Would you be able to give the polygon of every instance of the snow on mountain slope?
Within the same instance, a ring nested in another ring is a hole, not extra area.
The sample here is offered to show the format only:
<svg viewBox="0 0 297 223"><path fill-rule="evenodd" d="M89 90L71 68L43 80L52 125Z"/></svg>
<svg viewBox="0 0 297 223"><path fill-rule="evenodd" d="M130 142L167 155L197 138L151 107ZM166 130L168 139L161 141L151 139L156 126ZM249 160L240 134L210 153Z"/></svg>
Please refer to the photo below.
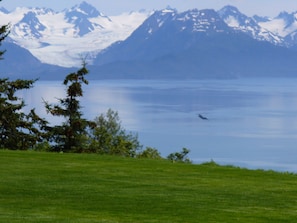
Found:
<svg viewBox="0 0 297 223"><path fill-rule="evenodd" d="M292 13L282 12L276 17L268 21L264 22L260 22L259 25L260 25L268 30L281 36L284 37L297 30L297 12Z"/></svg>
<svg viewBox="0 0 297 223"><path fill-rule="evenodd" d="M80 66L81 61L81 57L87 58L87 62L91 63L98 53L112 44L126 39L139 27L145 23L144 31L147 32L145 38L149 39L158 29L164 25L167 17L176 20L175 25L180 26L179 32L183 32L190 31L211 33L226 30L225 25L239 33L244 33L260 41L267 41L274 44L288 47L297 48L297 12L293 13L281 12L278 17L272 19L267 17L249 17L243 14L236 8L232 6L227 6L217 12L213 10L190 10L179 13L176 9L167 8L159 11L151 12L144 11L125 13L115 16L108 17L86 2L82 3L60 12L45 8L26 8L18 7L14 11L10 12L5 9L0 9L0 13L1 23L6 24L11 23L11 29L10 38L17 44L27 49L36 57L43 62L67 67ZM223 20L218 23L219 17ZM152 16L148 21L145 20ZM163 35L166 35L165 30Z"/></svg>
<svg viewBox="0 0 297 223"><path fill-rule="evenodd" d="M247 34L253 38L257 40L270 42L276 45L280 45L283 44L283 39L279 36L273 32L259 25L254 19L243 14L235 7L233 6L226 6L219 10L218 12L221 17L225 22L229 26L236 30L243 32Z"/></svg>
<svg viewBox="0 0 297 223"><path fill-rule="evenodd" d="M214 10L210 9L201 10L193 9L177 15L176 16L175 20L183 22L182 23L182 30L186 29L186 28L190 27L190 31L195 32L206 32L210 33L215 32L224 32L226 29L226 24L222 21L218 15Z"/></svg>
<svg viewBox="0 0 297 223"><path fill-rule="evenodd" d="M285 21L282 19L274 19L264 22L260 22L259 25L260 25L266 29L283 37L284 37L290 33L286 30L284 30L285 26Z"/></svg>
<svg viewBox="0 0 297 223"><path fill-rule="evenodd" d="M263 27L271 32L275 33L277 35L281 36L284 40L285 45L290 48L295 49L297 48L297 12L290 13L286 12L281 12L277 17L264 21L259 22L259 25Z"/></svg>
<svg viewBox="0 0 297 223"><path fill-rule="evenodd" d="M125 39L151 14L145 11L127 13L117 16L108 17L98 11L92 6L85 2L79 4L70 9L59 12L55 12L51 9L29 8L16 8L13 12L7 13L0 11L0 14L3 24L10 23L12 26L10 36L15 43L27 49L36 57L44 63L53 64L67 67L80 66L81 61L81 57L85 57L91 62L94 56L100 51L116 41Z"/></svg>
<svg viewBox="0 0 297 223"><path fill-rule="evenodd" d="M38 39L38 38L42 37L42 36L41 32L45 30L46 28L39 20L34 12L29 12L24 15L23 19L14 26L14 32L19 35L21 35L25 37L29 36L29 37Z"/></svg>

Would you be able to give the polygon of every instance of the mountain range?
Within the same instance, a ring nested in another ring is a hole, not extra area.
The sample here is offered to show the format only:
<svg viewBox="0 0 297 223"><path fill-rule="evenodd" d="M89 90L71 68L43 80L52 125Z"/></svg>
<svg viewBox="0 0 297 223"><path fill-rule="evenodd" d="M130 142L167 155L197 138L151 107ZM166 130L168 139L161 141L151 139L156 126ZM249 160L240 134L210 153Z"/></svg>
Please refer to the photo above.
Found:
<svg viewBox="0 0 297 223"><path fill-rule="evenodd" d="M18 8L11 12L3 8L0 9L0 15L4 24L11 22L11 32L8 39L1 47L7 49L5 60L0 63L0 70L6 75L15 77L26 70L25 76L38 76L45 79L61 78L65 73L80 65L81 57L87 58L93 79L104 78L224 78L270 76L296 76L297 66L297 13L291 13L283 12L274 18L256 16L250 17L246 16L233 6L226 6L218 11L210 9L192 9L181 13L169 7L165 9L152 12L143 11L126 13L116 16L107 16L85 1L73 7L59 12L44 8Z"/></svg>

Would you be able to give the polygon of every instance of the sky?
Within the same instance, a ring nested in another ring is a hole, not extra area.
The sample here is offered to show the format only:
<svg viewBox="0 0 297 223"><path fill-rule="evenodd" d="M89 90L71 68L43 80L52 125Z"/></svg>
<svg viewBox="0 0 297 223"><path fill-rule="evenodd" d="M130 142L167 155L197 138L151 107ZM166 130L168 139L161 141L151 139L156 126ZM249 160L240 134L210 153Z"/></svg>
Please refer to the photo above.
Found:
<svg viewBox="0 0 297 223"><path fill-rule="evenodd" d="M162 9L168 6L168 5L176 9L181 12L186 10L195 8L200 9L204 9L209 8L217 10L221 9L224 5L231 5L235 6L243 13L249 16L257 15L273 17L277 16L280 12L285 11L289 12L289 13L297 11L297 0L85 0L87 2L93 5L101 12L106 15L117 15L123 12L138 11L136 10L144 9L153 10ZM12 10L18 7L44 7L51 8L57 11L60 11L66 8L70 8L75 5L81 3L83 0L2 0L0 7L4 7L8 10Z"/></svg>

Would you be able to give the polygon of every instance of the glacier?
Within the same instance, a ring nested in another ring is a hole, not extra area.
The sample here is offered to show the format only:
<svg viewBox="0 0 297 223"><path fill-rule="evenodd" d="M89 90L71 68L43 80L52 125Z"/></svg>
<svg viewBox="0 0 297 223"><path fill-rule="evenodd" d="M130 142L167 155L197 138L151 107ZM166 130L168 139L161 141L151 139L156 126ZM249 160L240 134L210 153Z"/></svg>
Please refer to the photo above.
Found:
<svg viewBox="0 0 297 223"><path fill-rule="evenodd" d="M56 12L52 10L36 8L19 7L7 14L1 11L0 16L4 24L11 24L11 29L10 38L17 44L27 49L37 58L44 63L68 67L75 67L80 66L82 57L86 58L87 62L91 63L92 60L96 54L113 43L117 41L126 39L150 14L150 12L144 11L136 11L108 17L101 13L94 17L88 18L89 22L94 25L94 29L81 36L78 35L79 31L77 29L78 25L70 22L66 16L67 12L75 10L84 15L86 14L79 5L67 11ZM32 20L38 21L42 25L43 29L38 29L37 25L33 24ZM24 19L30 12L31 21L24 21ZM89 9L92 13L95 9L90 6Z"/></svg>
<svg viewBox="0 0 297 223"><path fill-rule="evenodd" d="M83 2L69 9L57 12L51 9L45 8L34 8L18 7L10 12L4 9L0 10L1 23L11 25L10 39L18 45L28 50L43 63L68 67L77 67L81 65L81 59L85 58L90 65L98 54L116 42L125 40L140 26L156 12L143 10L123 13L119 15L111 16L107 16L100 12L95 7L85 2ZM213 14L218 13L227 25L233 29L246 34L259 41L267 41L275 45L290 47L296 47L297 43L297 12L293 13L282 12L277 17L273 18L255 16L249 17L243 14L236 8L232 6L226 6L217 12L213 11ZM157 14L157 25L151 24L147 28L147 32L152 36L157 28L162 27L167 16L176 18L182 22L193 19L193 22L200 12L203 17L204 10L194 9L179 13L177 10L169 7L160 11L160 15ZM210 24L215 22L215 17L208 17L200 20L195 27L195 32L207 32ZM180 29L180 31L188 29L184 24ZM221 32L220 27L215 26L216 32Z"/></svg>

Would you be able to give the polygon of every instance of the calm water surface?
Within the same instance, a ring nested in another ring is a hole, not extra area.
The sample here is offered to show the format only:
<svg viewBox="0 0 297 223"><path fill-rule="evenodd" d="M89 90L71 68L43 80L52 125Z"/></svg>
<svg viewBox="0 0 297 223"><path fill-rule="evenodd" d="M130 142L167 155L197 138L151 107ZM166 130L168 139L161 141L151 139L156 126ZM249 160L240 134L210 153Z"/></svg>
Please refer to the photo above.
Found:
<svg viewBox="0 0 297 223"><path fill-rule="evenodd" d="M137 132L141 143L145 146L156 147L164 157L173 152L180 151L184 147L191 149L190 158L197 163L213 160L221 164L228 164L251 168L272 169L282 171L292 171L297 172L297 79L240 79L238 80L206 80L184 81L159 81L155 80L143 81L128 80L106 81L93 81L87 86L82 100L83 110L86 118L92 119L106 112L108 108L118 111L123 125L126 130ZM35 107L38 114L51 120L53 124L62 121L47 115L42 103L43 99L50 102L57 102L56 98L64 97L64 86L59 82L46 82L38 81L33 89L26 91L24 95L28 108ZM208 120L199 119L198 114L203 114Z"/></svg>

